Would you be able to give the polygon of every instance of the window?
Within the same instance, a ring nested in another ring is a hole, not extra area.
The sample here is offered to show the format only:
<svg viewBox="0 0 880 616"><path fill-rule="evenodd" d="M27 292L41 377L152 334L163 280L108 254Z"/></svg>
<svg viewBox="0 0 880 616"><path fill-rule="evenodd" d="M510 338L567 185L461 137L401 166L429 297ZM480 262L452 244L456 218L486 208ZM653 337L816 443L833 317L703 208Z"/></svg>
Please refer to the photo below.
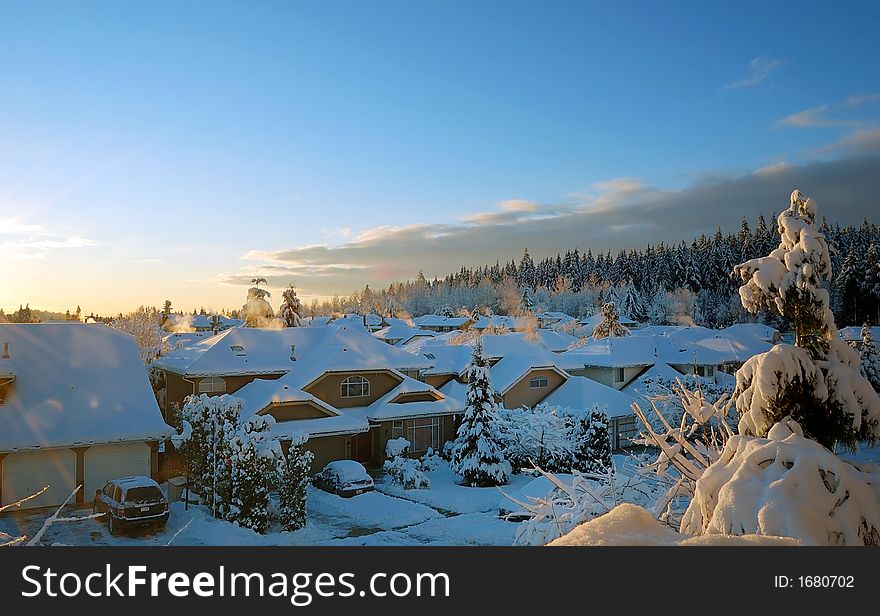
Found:
<svg viewBox="0 0 880 616"><path fill-rule="evenodd" d="M615 383L624 383L624 368L613 368L613 378Z"/></svg>
<svg viewBox="0 0 880 616"><path fill-rule="evenodd" d="M392 438L397 438L404 437L404 423L401 419L393 422L392 427Z"/></svg>
<svg viewBox="0 0 880 616"><path fill-rule="evenodd" d="M341 398L367 397L370 395L370 384L367 379L358 375L348 377L341 382Z"/></svg>
<svg viewBox="0 0 880 616"><path fill-rule="evenodd" d="M549 380L546 376L541 376L530 379L529 383L529 387L534 389L537 388L545 388L549 387Z"/></svg>
<svg viewBox="0 0 880 616"><path fill-rule="evenodd" d="M706 376L713 379L714 375L715 367L713 366L707 366L706 372Z"/></svg>
<svg viewBox="0 0 880 616"><path fill-rule="evenodd" d="M410 420L406 420L406 438L411 443L411 447L410 451L413 453L426 451L428 448L432 448L435 452L439 451L442 444L442 425L440 417L430 417Z"/></svg>
<svg viewBox="0 0 880 616"><path fill-rule="evenodd" d="M226 383L224 379L219 377L206 377L201 380L198 385L198 393L226 393Z"/></svg>

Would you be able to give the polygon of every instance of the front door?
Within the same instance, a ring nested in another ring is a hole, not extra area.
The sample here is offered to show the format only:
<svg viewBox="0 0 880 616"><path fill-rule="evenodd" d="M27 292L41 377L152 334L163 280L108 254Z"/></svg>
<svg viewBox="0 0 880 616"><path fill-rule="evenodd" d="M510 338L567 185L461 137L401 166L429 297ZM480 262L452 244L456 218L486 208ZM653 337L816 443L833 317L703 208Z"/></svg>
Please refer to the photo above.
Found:
<svg viewBox="0 0 880 616"><path fill-rule="evenodd" d="M363 463L367 463L371 461L372 457L372 434L369 432L359 433L352 438L352 455L354 460Z"/></svg>

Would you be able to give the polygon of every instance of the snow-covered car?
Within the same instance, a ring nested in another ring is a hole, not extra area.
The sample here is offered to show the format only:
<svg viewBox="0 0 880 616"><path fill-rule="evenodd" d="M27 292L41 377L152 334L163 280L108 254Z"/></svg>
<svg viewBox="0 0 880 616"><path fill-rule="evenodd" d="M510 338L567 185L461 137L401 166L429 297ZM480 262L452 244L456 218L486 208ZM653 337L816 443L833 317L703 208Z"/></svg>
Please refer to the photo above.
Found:
<svg viewBox="0 0 880 616"><path fill-rule="evenodd" d="M535 503L534 499L545 499L558 489L547 477L541 475L531 481L518 490L508 495L517 502L530 505ZM506 520L519 522L527 519L531 516L524 508L506 496L502 496L498 504L499 516ZM573 475L562 473L555 474L563 483L572 484Z"/></svg>
<svg viewBox="0 0 880 616"><path fill-rule="evenodd" d="M373 479L368 475L362 464L352 460L341 460L328 463L313 479L314 485L323 490L344 497L351 497L374 489Z"/></svg>
<svg viewBox="0 0 880 616"><path fill-rule="evenodd" d="M116 534L122 530L154 524L164 526L167 522L169 515L169 503L157 482L147 476L129 476L111 480L100 490L96 491L93 507L93 513L105 513L102 519L106 521L110 534Z"/></svg>

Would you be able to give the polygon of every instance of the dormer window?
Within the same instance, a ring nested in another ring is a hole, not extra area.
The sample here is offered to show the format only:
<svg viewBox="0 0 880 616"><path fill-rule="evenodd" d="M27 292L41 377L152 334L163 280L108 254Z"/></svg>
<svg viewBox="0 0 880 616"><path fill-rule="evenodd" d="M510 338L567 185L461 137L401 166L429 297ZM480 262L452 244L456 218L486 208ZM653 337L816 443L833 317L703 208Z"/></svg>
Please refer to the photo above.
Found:
<svg viewBox="0 0 880 616"><path fill-rule="evenodd" d="M344 379L341 384L341 397L344 398L369 397L370 393L370 382L365 378L358 375L354 375Z"/></svg>
<svg viewBox="0 0 880 616"><path fill-rule="evenodd" d="M241 345L231 345L230 347L236 356L238 356L242 357L247 356L247 354L243 346Z"/></svg>

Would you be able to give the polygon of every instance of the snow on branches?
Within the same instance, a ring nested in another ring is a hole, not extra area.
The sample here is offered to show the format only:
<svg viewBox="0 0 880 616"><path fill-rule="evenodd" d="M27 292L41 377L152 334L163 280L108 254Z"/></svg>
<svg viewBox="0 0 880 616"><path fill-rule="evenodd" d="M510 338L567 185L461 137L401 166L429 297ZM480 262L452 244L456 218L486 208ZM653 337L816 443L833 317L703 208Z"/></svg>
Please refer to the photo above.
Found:
<svg viewBox="0 0 880 616"><path fill-rule="evenodd" d="M767 307L794 324L795 345L778 345L766 353L752 356L737 373L737 385L733 396L741 416L740 434L764 437L775 423L788 415L799 422L807 436L830 448L838 442L854 449L856 441L863 439L875 441L880 434L880 400L868 381L858 372L858 355L839 338L829 303L829 293L820 285L831 278L831 263L827 241L815 225L816 203L796 190L791 194L790 207L778 217L780 244L767 256L747 261L734 269L744 283L739 289L743 307L754 313Z"/></svg>
<svg viewBox="0 0 880 616"><path fill-rule="evenodd" d="M282 303L279 309L278 316L283 322L286 327L303 327L302 319L303 307L301 302L297 295L294 285L292 283L282 292Z"/></svg>
<svg viewBox="0 0 880 616"><path fill-rule="evenodd" d="M766 439L731 435L719 460L705 471L697 483L694 497L682 521L681 532L702 535L740 535L751 534L793 537L808 545L880 545L880 502L877 491L880 475L875 471L863 471L844 461L814 441L803 437L796 422L781 422L772 427Z"/></svg>
<svg viewBox="0 0 880 616"><path fill-rule="evenodd" d="M467 397L467 405L455 439L452 460L452 470L462 476L466 485L474 487L485 487L506 484L511 471L510 465L506 459L497 441L498 410L490 380L488 361L484 354L482 344L478 342L474 347L472 361L467 373L468 382Z"/></svg>
<svg viewBox="0 0 880 616"><path fill-rule="evenodd" d="M602 310L603 320L593 329L592 338L597 340L612 337L624 337L630 334L629 329L624 326L619 322L620 316L616 306L613 302L608 302L603 305Z"/></svg>

